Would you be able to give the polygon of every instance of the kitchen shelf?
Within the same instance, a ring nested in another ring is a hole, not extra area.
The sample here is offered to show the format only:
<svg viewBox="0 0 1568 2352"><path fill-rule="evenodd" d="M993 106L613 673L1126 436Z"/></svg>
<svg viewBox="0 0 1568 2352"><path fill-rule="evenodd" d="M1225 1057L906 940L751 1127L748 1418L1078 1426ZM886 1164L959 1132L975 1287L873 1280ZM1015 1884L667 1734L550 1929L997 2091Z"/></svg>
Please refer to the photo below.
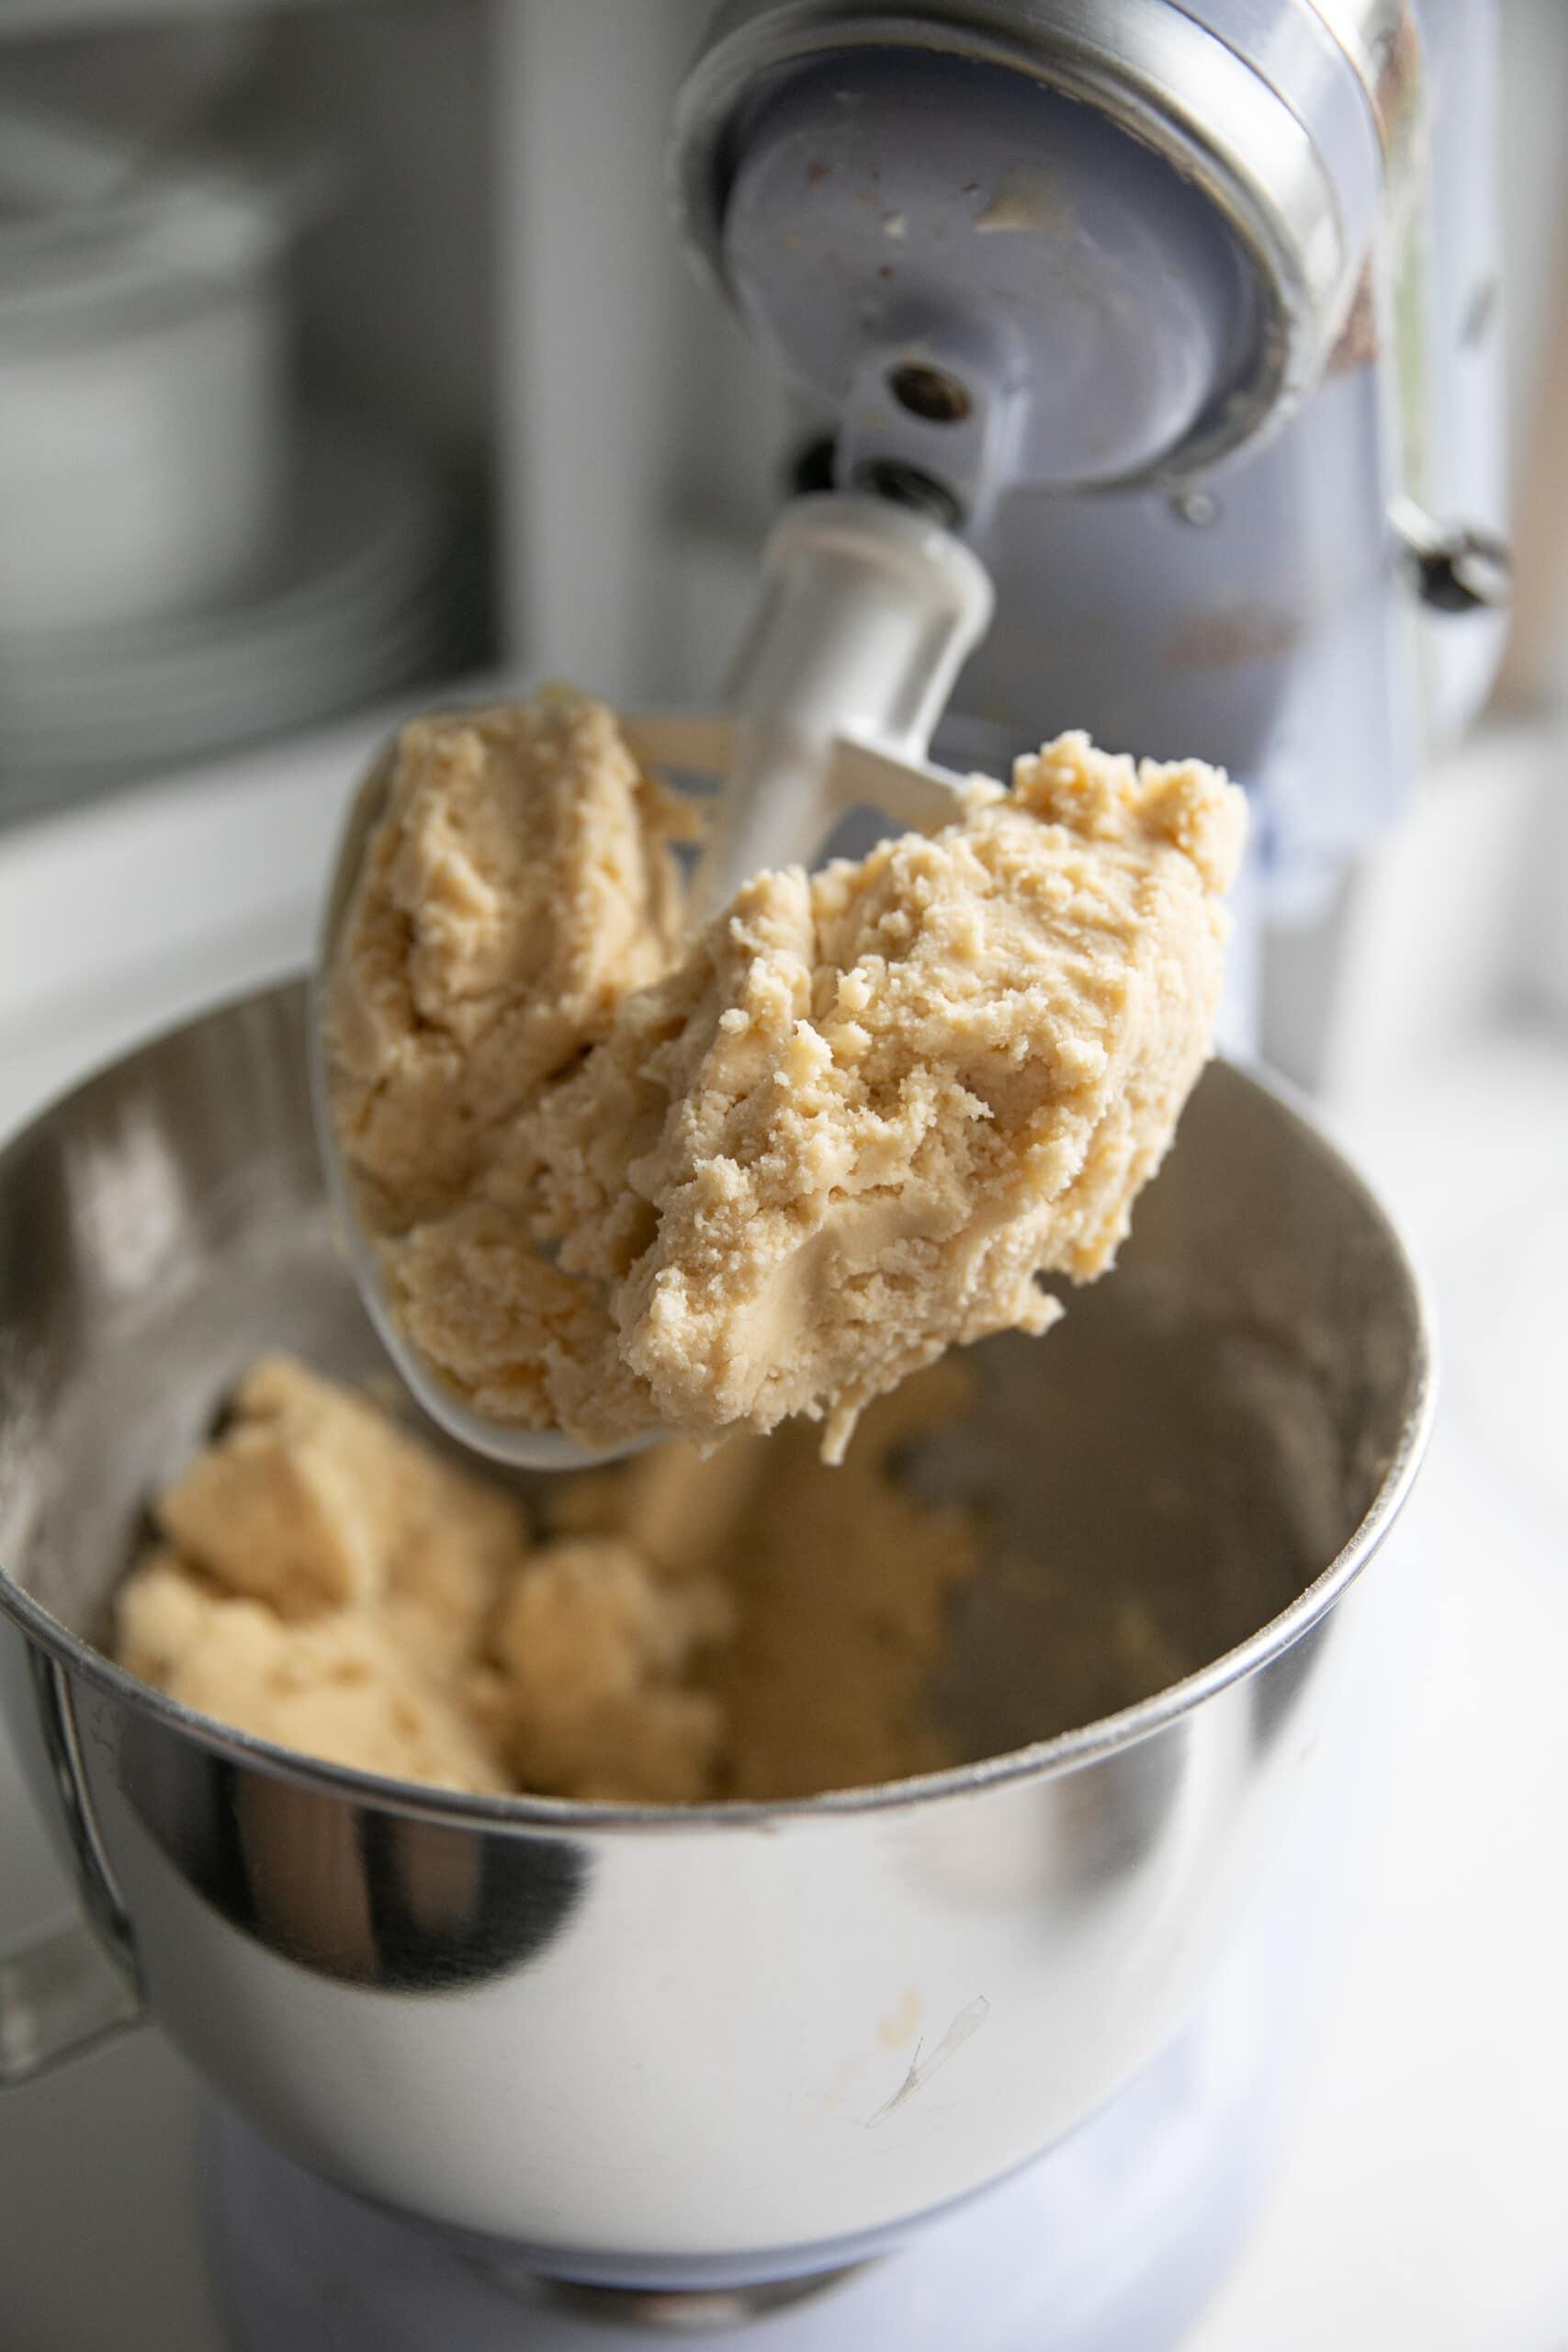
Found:
<svg viewBox="0 0 1568 2352"><path fill-rule="evenodd" d="M0 42L96 30L209 18L231 18L238 13L263 16L351 6L354 0L0 0Z"/></svg>

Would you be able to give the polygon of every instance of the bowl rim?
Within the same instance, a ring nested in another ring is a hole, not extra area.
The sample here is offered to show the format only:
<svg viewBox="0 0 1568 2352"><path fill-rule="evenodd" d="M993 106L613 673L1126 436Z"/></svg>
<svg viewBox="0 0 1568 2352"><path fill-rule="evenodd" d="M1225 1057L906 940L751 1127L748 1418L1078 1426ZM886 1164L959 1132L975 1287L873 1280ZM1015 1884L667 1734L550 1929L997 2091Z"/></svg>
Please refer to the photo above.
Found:
<svg viewBox="0 0 1568 2352"><path fill-rule="evenodd" d="M1382 1546L1407 1498L1423 1462L1437 1410L1437 1352L1431 1285L1404 1234L1343 1146L1288 1081L1227 1056L1213 1056L1233 1078L1267 1099L1359 1201L1404 1277L1413 1311L1415 1346L1400 1435L1374 1497L1345 1545L1292 1602L1237 1645L1149 1697L1089 1724L1000 1754L926 1773L795 1799L716 1800L686 1804L611 1804L536 1795L479 1793L400 1780L303 1755L197 1712L143 1681L62 1624L0 1564L0 1611L54 1662L120 1703L143 1712L220 1758L383 1813L496 1835L626 1832L664 1835L731 1829L773 1831L973 1798L1008 1785L1062 1777L1155 1736L1282 1653L1324 1618ZM0 1148L0 1187L52 1122L140 1057L249 1011L305 1023L310 979L298 976L237 992L118 1051L43 1104Z"/></svg>

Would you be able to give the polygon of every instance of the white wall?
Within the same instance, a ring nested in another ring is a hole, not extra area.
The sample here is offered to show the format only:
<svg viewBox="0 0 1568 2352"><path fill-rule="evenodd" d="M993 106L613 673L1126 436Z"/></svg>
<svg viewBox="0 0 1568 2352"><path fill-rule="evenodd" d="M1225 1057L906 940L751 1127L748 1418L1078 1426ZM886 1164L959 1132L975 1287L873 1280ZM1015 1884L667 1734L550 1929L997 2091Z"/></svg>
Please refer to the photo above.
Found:
<svg viewBox="0 0 1568 2352"><path fill-rule="evenodd" d="M708 644L739 626L731 581L744 601L744 550L759 537L771 505L784 409L781 393L682 252L665 196L672 96L709 12L700 0L495 0L498 62L493 92L504 230L499 282L506 539L513 559L506 642L530 669L577 674L622 700L670 699L711 691L725 648Z"/></svg>

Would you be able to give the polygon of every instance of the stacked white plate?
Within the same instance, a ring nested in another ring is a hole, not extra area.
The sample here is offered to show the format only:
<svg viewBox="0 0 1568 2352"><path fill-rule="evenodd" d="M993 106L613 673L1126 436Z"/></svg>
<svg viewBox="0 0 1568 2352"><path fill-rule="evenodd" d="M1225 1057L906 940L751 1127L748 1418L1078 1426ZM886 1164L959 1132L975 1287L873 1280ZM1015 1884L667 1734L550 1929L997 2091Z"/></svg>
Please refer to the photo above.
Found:
<svg viewBox="0 0 1568 2352"><path fill-rule="evenodd" d="M17 814L62 796L319 722L433 674L467 650L474 588L448 487L425 455L367 428L319 420L307 430L288 510L270 557L248 583L196 613L111 626L30 630L0 636L0 814Z"/></svg>

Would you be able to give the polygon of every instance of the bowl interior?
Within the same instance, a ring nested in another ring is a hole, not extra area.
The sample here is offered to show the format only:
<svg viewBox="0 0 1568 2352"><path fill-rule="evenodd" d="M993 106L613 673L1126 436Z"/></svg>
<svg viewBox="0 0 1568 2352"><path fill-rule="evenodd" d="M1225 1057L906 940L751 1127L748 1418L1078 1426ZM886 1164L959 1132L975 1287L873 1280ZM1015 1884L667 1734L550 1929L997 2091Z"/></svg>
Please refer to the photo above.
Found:
<svg viewBox="0 0 1568 2352"><path fill-rule="evenodd" d="M1269 1623L1331 1564L1372 1505L1416 1412L1425 1363L1419 1305L1397 1238L1344 1163L1285 1104L1225 1064L1203 1078L1112 1278L1066 1295L1066 1320L1041 1342L1009 1334L968 1351L974 1380L960 1417L908 1448L897 1469L908 1493L973 1506L983 1532L984 1568L954 1601L934 1695L957 1757L992 1756L1113 1713L1221 1656ZM0 1563L60 1620L87 1641L103 1639L109 1592L129 1562L149 1495L193 1450L235 1378L259 1352L285 1346L328 1373L355 1377L388 1369L335 1250L317 1170L306 1086L302 989L289 986L223 1010L131 1057L46 1115L0 1160ZM791 1503L804 1519L825 1507L835 1473L803 1455Z"/></svg>

